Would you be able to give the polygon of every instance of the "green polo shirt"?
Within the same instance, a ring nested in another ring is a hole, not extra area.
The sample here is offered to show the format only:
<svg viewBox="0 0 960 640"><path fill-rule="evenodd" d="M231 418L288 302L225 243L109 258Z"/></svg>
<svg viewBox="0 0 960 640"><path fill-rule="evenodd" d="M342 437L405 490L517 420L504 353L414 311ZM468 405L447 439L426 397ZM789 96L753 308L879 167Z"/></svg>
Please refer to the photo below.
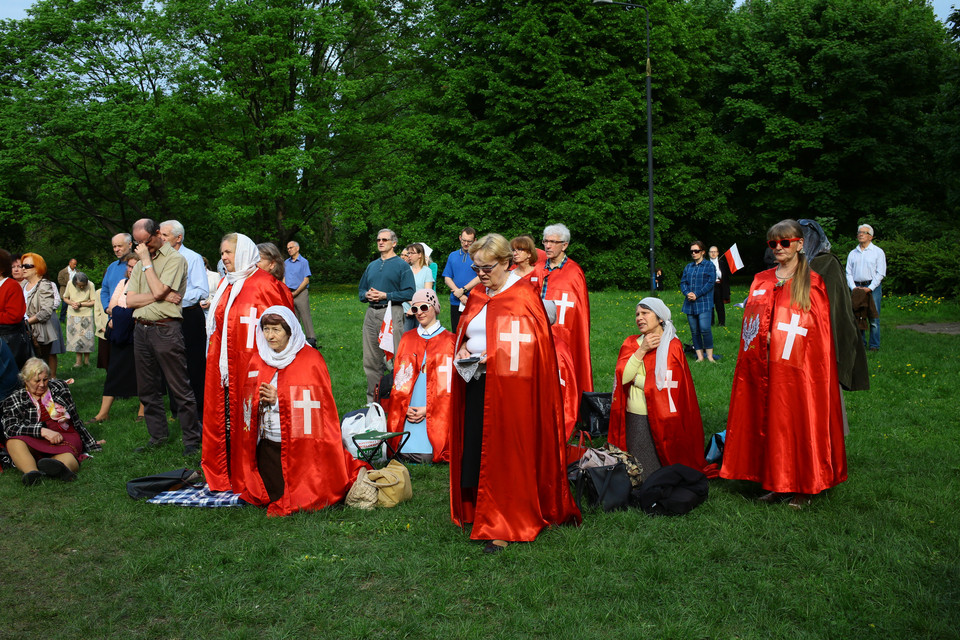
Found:
<svg viewBox="0 0 960 640"><path fill-rule="evenodd" d="M182 296L186 289L187 260L169 244L165 242L152 262L156 274L160 281ZM158 301L134 310L134 318L149 321L156 321L171 318L182 319L181 305L163 301ZM138 262L133 268L128 286L128 292L135 293L150 293L150 289L144 272L142 268L142 262Z"/></svg>

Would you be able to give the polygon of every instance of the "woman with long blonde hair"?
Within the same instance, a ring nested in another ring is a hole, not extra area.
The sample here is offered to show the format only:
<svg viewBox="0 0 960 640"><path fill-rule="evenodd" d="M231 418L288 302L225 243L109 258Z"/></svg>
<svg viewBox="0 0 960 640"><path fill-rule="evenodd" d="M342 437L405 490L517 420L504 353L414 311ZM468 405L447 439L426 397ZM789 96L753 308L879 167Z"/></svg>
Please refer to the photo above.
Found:
<svg viewBox="0 0 960 640"><path fill-rule="evenodd" d="M796 220L783 220L769 229L767 237L778 266L756 274L745 307L740 347L733 383L721 477L759 482L765 491L758 500L769 503L789 500L790 507L801 509L809 504L812 496L847 480L841 398L831 325L829 300L822 278L811 270L804 250L803 232Z"/></svg>

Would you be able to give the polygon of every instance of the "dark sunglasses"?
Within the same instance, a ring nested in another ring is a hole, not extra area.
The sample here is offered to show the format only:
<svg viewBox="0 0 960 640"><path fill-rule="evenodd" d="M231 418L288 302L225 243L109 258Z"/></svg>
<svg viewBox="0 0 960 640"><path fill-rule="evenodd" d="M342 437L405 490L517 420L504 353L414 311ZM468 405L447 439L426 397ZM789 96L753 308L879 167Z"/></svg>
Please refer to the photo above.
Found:
<svg viewBox="0 0 960 640"><path fill-rule="evenodd" d="M32 264L21 264L21 268L24 269L30 269L34 268L34 265Z"/></svg>
<svg viewBox="0 0 960 640"><path fill-rule="evenodd" d="M788 248L792 242L802 240L802 238L785 238L778 240L769 240L767 243L771 249L775 249L778 245L783 248Z"/></svg>
<svg viewBox="0 0 960 640"><path fill-rule="evenodd" d="M703 253L703 250L695 249L691 249L690 252L692 254L696 254Z"/></svg>
<svg viewBox="0 0 960 640"><path fill-rule="evenodd" d="M473 264L475 265L471 265L471 269L478 274L482 271L483 273L487 274L491 273L494 268L496 268L497 264L486 266L480 266Z"/></svg>
<svg viewBox="0 0 960 640"><path fill-rule="evenodd" d="M414 312L418 313L421 312L425 313L433 307L427 304L422 304L420 305L412 305L411 308Z"/></svg>

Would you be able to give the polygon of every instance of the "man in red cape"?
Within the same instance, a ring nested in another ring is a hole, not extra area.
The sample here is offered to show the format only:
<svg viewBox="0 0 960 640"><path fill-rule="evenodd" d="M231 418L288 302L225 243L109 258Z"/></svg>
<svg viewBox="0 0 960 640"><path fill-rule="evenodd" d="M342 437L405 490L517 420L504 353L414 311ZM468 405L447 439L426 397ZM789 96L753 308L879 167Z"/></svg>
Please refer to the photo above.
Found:
<svg viewBox="0 0 960 640"><path fill-rule="evenodd" d="M289 365L280 369L267 365L257 352L250 359L243 393L239 403L244 407L242 428L245 434L252 434L255 447L259 426L259 388L261 383L269 384L276 373L281 435L281 464L284 482L284 493L277 501L270 502L266 489L257 469L255 454L237 461L243 466L242 473L246 483L241 498L255 505L269 504L267 513L271 516L284 516L300 510L317 510L338 503L343 500L364 464L351 456L342 444L339 420L327 367L321 354L310 346L303 346ZM302 333L293 311L291 330Z"/></svg>
<svg viewBox="0 0 960 640"><path fill-rule="evenodd" d="M652 349L644 355L643 362L646 374L643 391L647 406L647 416L658 459L662 466L681 464L703 472L709 477L718 477L717 465L707 465L704 456L704 432L697 396L681 342L675 337L670 339L667 360L667 379L663 389L657 389L655 374L657 349ZM629 336L623 344L618 357L607 441L621 449L626 450L625 422L626 418L626 385L622 384L623 373L629 359L638 349L641 336Z"/></svg>
<svg viewBox="0 0 960 640"><path fill-rule="evenodd" d="M565 438L556 354L545 310L534 288L525 282L519 281L490 298L482 285L472 293L459 323L457 350L464 344L466 327L486 307L487 350L482 449L479 482L477 489L461 489L460 471L463 452L464 380L458 374L454 386L453 423L450 436L451 461L450 466L451 518L459 527L472 522L471 540L533 541L544 528L554 524L579 523L581 518L570 491L565 468Z"/></svg>
<svg viewBox="0 0 960 640"><path fill-rule="evenodd" d="M569 347L574 360L577 378L577 387L580 392L593 390L593 382L590 349L590 313L589 296L584 273L581 267L566 255L565 251L569 243L570 233L566 226L556 223L545 228L543 237L546 259L537 263L533 277L540 288L541 298L555 302L557 306L557 322L552 328L553 334L563 339Z"/></svg>
<svg viewBox="0 0 960 640"><path fill-rule="evenodd" d="M810 272L810 311L791 306L791 286L779 286L774 268L756 275L745 308L739 355L734 375L721 477L759 482L766 490L778 493L816 494L846 480L847 476L839 382L831 329L829 301L823 281L817 273Z"/></svg>
<svg viewBox="0 0 960 640"><path fill-rule="evenodd" d="M451 407L454 378L458 377L453 364L455 336L452 332L445 330L427 340L415 330L404 332L394 360L394 383L389 400L389 413L388 430L392 432L402 432L413 389L419 375L425 371L427 400L426 409L427 436L433 449L433 462L450 462L449 435L452 418Z"/></svg>
<svg viewBox="0 0 960 640"><path fill-rule="evenodd" d="M227 345L222 345L224 314L231 290L237 284L227 284L223 291L218 290L211 313L215 314L215 330L210 332L205 382L202 448L202 467L206 481L211 490L244 493L248 482L246 470L255 465L257 433L245 426L244 409L239 391L244 388L250 359L257 349L255 340L257 321L267 307L278 305L293 309L293 301L288 287L266 272L255 267L243 282L242 288L233 301L227 323ZM220 352L222 348L228 349L229 386L231 391L230 398L231 432L226 434L225 395L219 367ZM240 262L242 251L237 250L237 269L250 266ZM238 245L245 244L246 240L238 240Z"/></svg>

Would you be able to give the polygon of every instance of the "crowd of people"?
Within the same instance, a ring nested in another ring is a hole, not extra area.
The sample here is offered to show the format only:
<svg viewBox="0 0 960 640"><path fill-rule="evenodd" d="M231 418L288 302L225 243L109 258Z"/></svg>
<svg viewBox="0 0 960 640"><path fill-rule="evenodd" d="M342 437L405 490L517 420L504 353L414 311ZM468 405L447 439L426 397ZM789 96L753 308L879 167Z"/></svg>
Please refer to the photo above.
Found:
<svg viewBox="0 0 960 640"><path fill-rule="evenodd" d="M365 465L344 448L329 373L316 344L309 300L310 266L296 241L287 242L287 260L273 243L256 244L242 233L227 233L220 242L220 275L183 244L185 230L179 222L142 219L111 239L115 260L106 269L100 291L73 259L61 273L62 290L45 278L47 265L36 252L13 256L0 249L0 389L3 393L1 441L27 486L49 477L72 481L88 454L101 448L78 415L67 383L56 378L57 354L72 350L78 367L87 365L96 345L106 373L100 410L87 424L107 421L115 397L137 397L149 438L138 452L164 446L169 438L164 395L179 422L184 456L199 454L205 480L212 491L229 491L277 516L340 503ZM357 296L366 309L361 330L368 403L380 399L388 413L388 431L409 433L399 459L409 463L448 463L451 519L494 554L512 542L533 540L547 527L581 522L566 477L566 465L580 394L592 391L589 291L583 269L567 253L572 238L565 224L551 224L542 231L542 250L528 234L509 239L464 227L440 274L449 291L450 327L443 327L433 252L424 242L410 242L397 254L398 235L386 228L376 234L377 257L364 269ZM852 300L862 290L877 315L885 261L868 225L862 226L844 271L817 222L785 220L768 230L768 247L777 266L756 274L746 300L729 410L723 468L705 462L703 421L691 372L669 308L658 297L645 297L634 308L638 334L624 339L614 373L609 442L637 458L644 479L661 467L680 463L713 477L753 481L763 488L762 502L788 501L796 509L846 479L845 420L841 389L868 389L864 334L857 329ZM711 324L725 325L730 272L716 248L695 240L679 283L696 361L715 361ZM879 348L879 325L870 324L870 349ZM56 311L66 308L66 341Z"/></svg>

